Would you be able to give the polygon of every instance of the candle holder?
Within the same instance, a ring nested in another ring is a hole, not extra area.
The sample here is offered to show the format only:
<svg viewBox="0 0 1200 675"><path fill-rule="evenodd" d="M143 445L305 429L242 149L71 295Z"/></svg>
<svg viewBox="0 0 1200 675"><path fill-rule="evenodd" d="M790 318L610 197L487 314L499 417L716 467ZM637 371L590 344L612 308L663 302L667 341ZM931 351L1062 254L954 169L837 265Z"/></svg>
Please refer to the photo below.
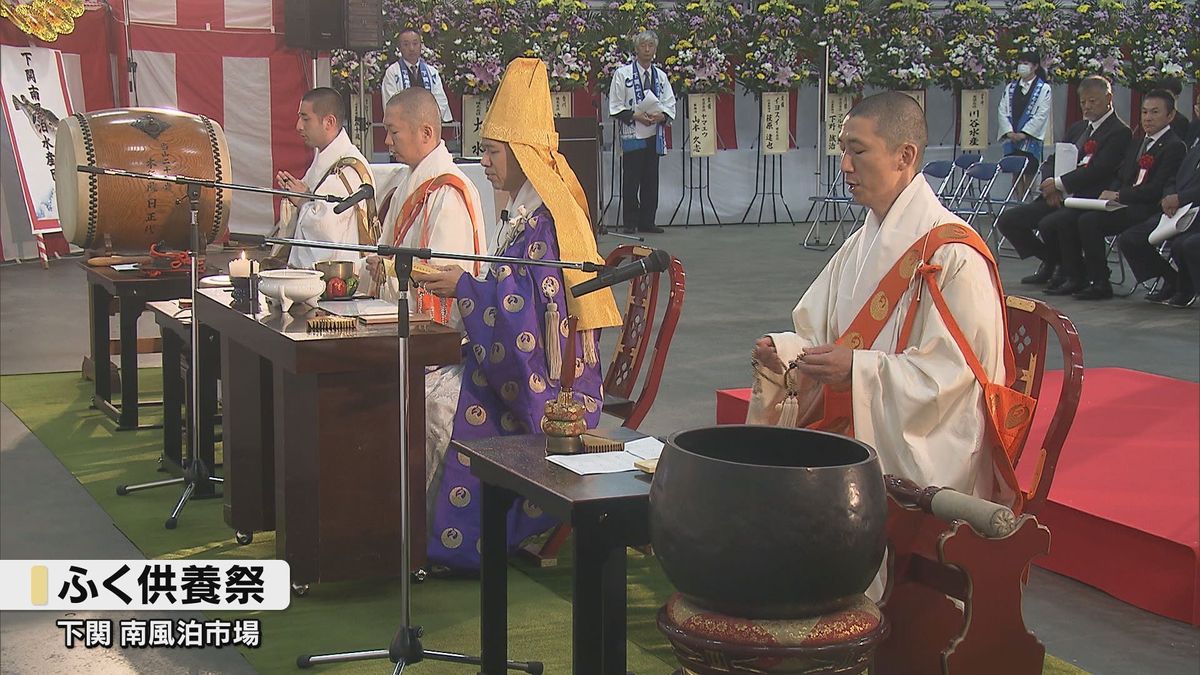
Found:
<svg viewBox="0 0 1200 675"><path fill-rule="evenodd" d="M256 315L260 312L260 293L259 291L260 277L256 270L249 278L249 296L248 300L249 308L248 314Z"/></svg>
<svg viewBox="0 0 1200 675"><path fill-rule="evenodd" d="M231 277L230 279L232 286L232 308L246 314L249 310L251 292L250 290L251 282L251 277Z"/></svg>

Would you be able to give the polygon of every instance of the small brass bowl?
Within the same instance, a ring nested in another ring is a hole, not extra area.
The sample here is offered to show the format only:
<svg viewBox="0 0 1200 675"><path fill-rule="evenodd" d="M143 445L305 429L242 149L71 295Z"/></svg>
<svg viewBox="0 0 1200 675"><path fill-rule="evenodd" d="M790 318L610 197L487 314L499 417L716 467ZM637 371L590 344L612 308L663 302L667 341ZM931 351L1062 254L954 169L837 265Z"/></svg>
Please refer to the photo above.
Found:
<svg viewBox="0 0 1200 675"><path fill-rule="evenodd" d="M340 278L344 280L348 280L355 276L353 262L344 260L319 261L314 264L314 269L322 273L322 278L326 283L333 278Z"/></svg>

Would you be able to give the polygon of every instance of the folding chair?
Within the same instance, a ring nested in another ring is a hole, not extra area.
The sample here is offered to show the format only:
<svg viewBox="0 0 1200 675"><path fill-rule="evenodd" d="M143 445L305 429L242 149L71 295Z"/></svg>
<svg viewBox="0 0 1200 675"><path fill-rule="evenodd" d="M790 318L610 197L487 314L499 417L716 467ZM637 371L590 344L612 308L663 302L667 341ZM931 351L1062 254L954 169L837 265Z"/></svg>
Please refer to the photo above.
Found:
<svg viewBox="0 0 1200 675"><path fill-rule="evenodd" d="M838 234L844 241L855 228L865 213L865 209L860 209L856 215L853 199L846 191L843 173L839 168L827 191L824 196L813 196L809 198L812 203L805 220L812 223L802 243L805 248L824 251L833 245ZM832 208L837 217L833 230L825 243L821 245L821 224L829 221L825 214ZM855 215L849 230L845 227L846 218L851 215ZM813 211L817 211L817 218L813 218Z"/></svg>
<svg viewBox="0 0 1200 675"><path fill-rule="evenodd" d="M961 187L956 193L949 210L964 219L968 225L972 225L975 218L980 215L990 214L992 205L990 196L990 192L998 174L998 164L989 162L976 162L965 171Z"/></svg>
<svg viewBox="0 0 1200 675"><path fill-rule="evenodd" d="M1003 235L995 229L995 221L993 221L993 231L995 235L997 256L1019 259L1019 255ZM1013 206L1019 206L1029 202L1030 195L1034 195L1033 183L1031 183L1026 193L1019 202L1015 199L1008 199L996 215L997 220L1006 209ZM1039 177L1047 177L1053 174L1053 155L1042 162L1039 169Z"/></svg>
<svg viewBox="0 0 1200 675"><path fill-rule="evenodd" d="M998 249L1001 237L996 228L996 221L1004 211L1011 206L1019 206L1025 204L1032 189L1033 182L1020 195L1016 195L1019 179L1028 169L1031 160L1027 157L1019 155L1003 157L997 164L999 173L1011 176L1012 182L1007 194L1001 199L992 199L990 195L985 195L988 201L989 212L993 206L997 208L987 234L984 238L986 242L994 237L994 242Z"/></svg>
<svg viewBox="0 0 1200 675"><path fill-rule="evenodd" d="M935 178L939 181L934 191L939 200L945 203L950 196L948 193L952 184L950 176L954 169L954 163L947 160L929 161L922 170L922 174L928 179Z"/></svg>
<svg viewBox="0 0 1200 675"><path fill-rule="evenodd" d="M967 178L966 173L969 168L982 160L982 155L978 154L969 153L960 155L953 160L953 170L949 179L953 184L953 188L947 201L947 205L953 202L958 196L960 191L966 187L967 183Z"/></svg>

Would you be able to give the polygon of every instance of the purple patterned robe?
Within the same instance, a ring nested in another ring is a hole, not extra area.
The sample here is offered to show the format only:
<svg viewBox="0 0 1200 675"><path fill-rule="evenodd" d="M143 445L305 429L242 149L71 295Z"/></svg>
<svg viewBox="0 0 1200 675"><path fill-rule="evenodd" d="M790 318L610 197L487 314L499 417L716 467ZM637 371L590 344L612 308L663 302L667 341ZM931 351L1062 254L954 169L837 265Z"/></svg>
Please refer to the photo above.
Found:
<svg viewBox="0 0 1200 675"><path fill-rule="evenodd" d="M462 384L451 438L462 440L539 432L545 404L559 394L558 380L549 380L545 344L546 305L555 302L561 320L553 349L560 351L565 343L567 308L562 274L559 268L495 264L482 281L463 274L455 290L468 340L464 347ZM480 507L479 481L471 474L465 458L452 449L446 455L433 513L428 550L429 562L460 570L479 569ZM558 260L559 252L552 215L544 205L530 214L526 227L500 255L530 259ZM556 522L527 501L519 499L508 515L508 539L511 554L522 540L551 528ZM576 359L575 397L585 405L589 429L598 423L602 381L600 365L585 365L581 357ZM583 355L582 338L577 334L575 354Z"/></svg>

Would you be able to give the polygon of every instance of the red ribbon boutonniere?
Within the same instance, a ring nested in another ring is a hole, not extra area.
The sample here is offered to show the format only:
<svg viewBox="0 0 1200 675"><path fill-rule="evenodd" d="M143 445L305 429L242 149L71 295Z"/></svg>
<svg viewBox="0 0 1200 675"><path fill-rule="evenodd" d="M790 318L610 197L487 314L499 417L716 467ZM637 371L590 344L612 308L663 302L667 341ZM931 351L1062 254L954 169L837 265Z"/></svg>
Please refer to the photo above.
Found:
<svg viewBox="0 0 1200 675"><path fill-rule="evenodd" d="M1138 164L1141 169L1147 171L1153 168L1155 160L1153 156L1147 153L1138 158Z"/></svg>
<svg viewBox="0 0 1200 675"><path fill-rule="evenodd" d="M1084 155L1087 156L1093 155L1096 151L1098 146L1097 142L1094 140L1088 140L1083 147Z"/></svg>

